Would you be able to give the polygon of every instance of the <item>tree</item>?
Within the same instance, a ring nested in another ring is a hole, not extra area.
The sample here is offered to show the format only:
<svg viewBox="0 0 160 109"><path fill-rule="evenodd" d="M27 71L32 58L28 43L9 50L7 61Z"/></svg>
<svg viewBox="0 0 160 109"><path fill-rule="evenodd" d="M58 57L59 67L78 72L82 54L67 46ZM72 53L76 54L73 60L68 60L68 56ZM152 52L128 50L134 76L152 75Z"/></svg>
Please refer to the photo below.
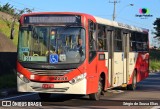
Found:
<svg viewBox="0 0 160 109"><path fill-rule="evenodd" d="M31 13L34 9L25 8L21 10L19 10L15 8L14 10L13 19L11 27L11 30L10 39L13 39L14 37L14 26L17 18L18 20L21 14L22 15L24 13Z"/></svg>
<svg viewBox="0 0 160 109"><path fill-rule="evenodd" d="M156 35L155 36L154 38L158 38L156 39L160 40L160 18L158 18L154 21L153 25L154 25L155 32L152 32Z"/></svg>
<svg viewBox="0 0 160 109"><path fill-rule="evenodd" d="M23 13L30 13L35 9L25 8L21 10L19 10L15 8L12 6L10 5L12 4L7 3L6 4L2 6L0 4L0 11L7 13L13 16L12 22L10 25L10 21L9 23L8 19L3 19L11 29L10 39L13 39L14 35L14 27L15 23Z"/></svg>
<svg viewBox="0 0 160 109"><path fill-rule="evenodd" d="M14 13L14 7L9 4L9 3L4 4L6 5L0 6L0 11L13 15Z"/></svg>

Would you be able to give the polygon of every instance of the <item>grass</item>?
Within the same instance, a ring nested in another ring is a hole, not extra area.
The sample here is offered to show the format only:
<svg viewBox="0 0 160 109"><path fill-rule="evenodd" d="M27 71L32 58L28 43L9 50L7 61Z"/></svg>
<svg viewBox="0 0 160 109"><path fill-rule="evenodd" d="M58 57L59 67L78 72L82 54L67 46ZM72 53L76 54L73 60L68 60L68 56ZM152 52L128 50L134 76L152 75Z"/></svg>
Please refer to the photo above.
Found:
<svg viewBox="0 0 160 109"><path fill-rule="evenodd" d="M160 61L154 60L150 60L150 69L153 70L160 70Z"/></svg>
<svg viewBox="0 0 160 109"><path fill-rule="evenodd" d="M17 86L16 83L17 85L16 74L12 72L10 73L9 73L5 75L1 75L0 78L0 89L11 88L15 88Z"/></svg>
<svg viewBox="0 0 160 109"><path fill-rule="evenodd" d="M160 70L160 50L150 50L150 70L155 70L153 71L157 70Z"/></svg>
<svg viewBox="0 0 160 109"><path fill-rule="evenodd" d="M11 28L6 24L8 23L10 26L12 22L11 21L7 21L7 22L2 19L0 17L0 32L7 36L9 38L10 38ZM18 38L18 32L19 24L17 23L15 23L15 33L14 31L15 35L14 33L14 39L12 40L15 46L17 46Z"/></svg>

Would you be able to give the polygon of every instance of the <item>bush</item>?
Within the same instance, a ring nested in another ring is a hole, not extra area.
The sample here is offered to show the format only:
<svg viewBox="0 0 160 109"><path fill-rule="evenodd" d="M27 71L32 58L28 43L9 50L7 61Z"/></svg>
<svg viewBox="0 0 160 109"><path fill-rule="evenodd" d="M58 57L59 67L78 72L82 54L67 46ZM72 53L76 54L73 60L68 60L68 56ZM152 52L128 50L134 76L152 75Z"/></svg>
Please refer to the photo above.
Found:
<svg viewBox="0 0 160 109"><path fill-rule="evenodd" d="M154 70L160 70L160 50L150 50L150 64L149 62L150 66L150 70L156 71Z"/></svg>
<svg viewBox="0 0 160 109"><path fill-rule="evenodd" d="M150 60L150 70L160 70L160 61L154 60Z"/></svg>

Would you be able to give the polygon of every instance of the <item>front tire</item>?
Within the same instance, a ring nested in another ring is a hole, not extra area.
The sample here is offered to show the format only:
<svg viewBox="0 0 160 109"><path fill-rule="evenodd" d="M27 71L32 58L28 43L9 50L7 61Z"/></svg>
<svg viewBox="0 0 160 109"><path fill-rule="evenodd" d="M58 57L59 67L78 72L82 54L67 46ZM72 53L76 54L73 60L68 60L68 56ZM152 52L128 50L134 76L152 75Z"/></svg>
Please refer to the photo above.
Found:
<svg viewBox="0 0 160 109"><path fill-rule="evenodd" d="M102 93L103 86L102 82L102 78L100 78L98 84L98 92L91 94L89 94L89 98L92 100L94 100L98 101L99 100Z"/></svg>
<svg viewBox="0 0 160 109"><path fill-rule="evenodd" d="M137 74L135 70L132 78L132 84L129 85L128 84L127 89L132 90L136 90L137 82Z"/></svg>

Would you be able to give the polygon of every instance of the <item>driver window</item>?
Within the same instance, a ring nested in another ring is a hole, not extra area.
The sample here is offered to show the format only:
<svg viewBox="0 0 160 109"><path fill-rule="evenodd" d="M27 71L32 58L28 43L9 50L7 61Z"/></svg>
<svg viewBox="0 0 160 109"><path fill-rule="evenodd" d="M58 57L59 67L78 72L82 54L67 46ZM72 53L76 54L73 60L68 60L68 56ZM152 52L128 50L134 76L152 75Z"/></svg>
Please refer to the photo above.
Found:
<svg viewBox="0 0 160 109"><path fill-rule="evenodd" d="M94 58L96 55L96 30L95 32L96 28L95 23L92 22L94 21L89 20L89 62L91 62Z"/></svg>

